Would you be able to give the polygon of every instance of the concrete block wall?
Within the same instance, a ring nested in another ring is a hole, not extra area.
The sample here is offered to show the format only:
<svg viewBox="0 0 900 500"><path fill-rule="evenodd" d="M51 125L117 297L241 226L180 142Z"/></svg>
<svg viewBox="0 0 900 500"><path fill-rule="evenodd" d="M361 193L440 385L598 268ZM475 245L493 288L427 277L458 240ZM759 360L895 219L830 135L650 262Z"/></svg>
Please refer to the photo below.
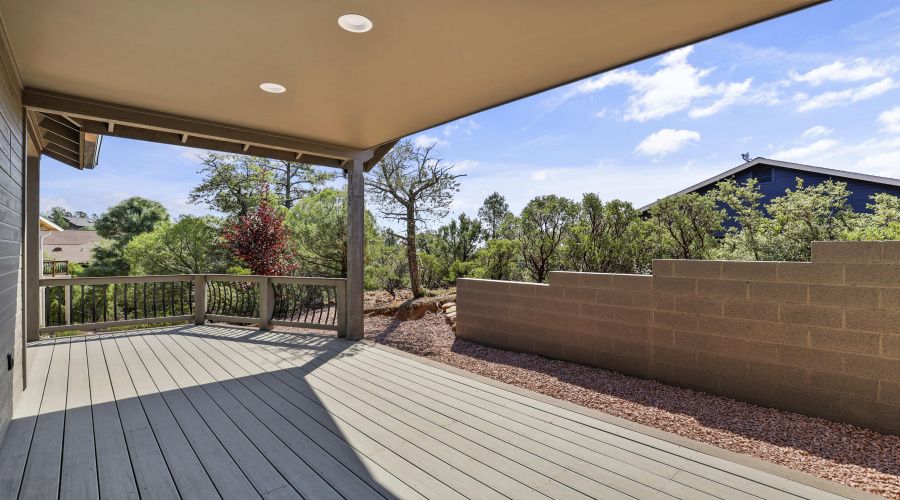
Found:
<svg viewBox="0 0 900 500"><path fill-rule="evenodd" d="M469 279L457 280L457 336L483 344L575 362L727 396L754 403L900 435L900 242L814 242L811 262L761 262L654 260L652 276L551 272L549 285Z"/></svg>

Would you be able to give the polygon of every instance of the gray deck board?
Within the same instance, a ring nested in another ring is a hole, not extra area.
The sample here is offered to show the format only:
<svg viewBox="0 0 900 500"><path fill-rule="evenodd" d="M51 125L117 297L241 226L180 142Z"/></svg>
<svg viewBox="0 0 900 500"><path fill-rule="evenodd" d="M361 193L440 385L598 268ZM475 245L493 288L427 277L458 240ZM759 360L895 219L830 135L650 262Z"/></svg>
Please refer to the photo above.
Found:
<svg viewBox="0 0 900 500"><path fill-rule="evenodd" d="M0 498L41 499L86 498L366 499L481 498L677 498L681 499L782 498L867 498L866 494L777 469L758 466L610 419L566 408L545 400L364 343L353 343L327 335L260 332L243 328L205 326L149 329L30 343L30 385L21 397L0 452Z"/></svg>
<svg viewBox="0 0 900 500"><path fill-rule="evenodd" d="M86 348L88 359L94 433L94 440L96 452L98 483L101 497L107 499L135 500L139 498L138 490L125 436L113 392L110 376L99 337L93 336L86 338Z"/></svg>
<svg viewBox="0 0 900 500"><path fill-rule="evenodd" d="M99 499L99 485L96 467L97 463L96 459L88 362L85 338L79 338L69 342L70 349L63 449L59 499Z"/></svg>

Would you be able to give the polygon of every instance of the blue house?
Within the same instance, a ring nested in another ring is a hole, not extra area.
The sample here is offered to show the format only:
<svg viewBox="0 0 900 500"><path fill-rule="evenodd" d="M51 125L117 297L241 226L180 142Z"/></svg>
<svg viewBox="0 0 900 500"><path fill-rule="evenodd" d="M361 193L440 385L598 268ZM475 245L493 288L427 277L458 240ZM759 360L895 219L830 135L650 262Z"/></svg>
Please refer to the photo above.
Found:
<svg viewBox="0 0 900 500"><path fill-rule="evenodd" d="M760 193L764 195L760 200L761 205L765 205L773 199L784 195L787 189L796 190L797 178L804 179L804 186L813 186L828 180L846 183L851 194L846 202L857 212L869 212L866 205L872 202L870 196L881 192L900 197L900 180L889 178L762 158L757 158L681 191L672 196L695 192L702 195L713 189L718 182L732 177L738 183L743 183L752 177L757 180ZM655 202L639 209L644 213L653 206Z"/></svg>

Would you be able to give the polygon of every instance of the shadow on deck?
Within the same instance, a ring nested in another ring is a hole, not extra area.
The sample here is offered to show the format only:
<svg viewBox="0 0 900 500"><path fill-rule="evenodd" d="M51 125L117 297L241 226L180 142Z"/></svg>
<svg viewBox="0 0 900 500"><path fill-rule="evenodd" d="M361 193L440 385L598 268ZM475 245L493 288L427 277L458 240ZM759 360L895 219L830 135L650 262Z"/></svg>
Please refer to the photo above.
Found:
<svg viewBox="0 0 900 500"><path fill-rule="evenodd" d="M364 343L354 343L326 335L267 332L220 326L185 326L53 339L30 344L30 386L23 394L0 452L0 498L235 498L652 498L816 498L864 497L863 492L785 470L783 474L741 464L581 414Z"/></svg>

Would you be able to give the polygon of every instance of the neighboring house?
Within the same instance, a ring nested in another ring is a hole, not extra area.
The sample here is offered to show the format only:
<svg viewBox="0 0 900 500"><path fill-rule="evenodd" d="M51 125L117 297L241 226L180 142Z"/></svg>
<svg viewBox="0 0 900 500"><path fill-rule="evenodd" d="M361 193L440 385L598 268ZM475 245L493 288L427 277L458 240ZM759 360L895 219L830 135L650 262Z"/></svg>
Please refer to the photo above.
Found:
<svg viewBox="0 0 900 500"><path fill-rule="evenodd" d="M885 193L900 197L900 180L896 179L863 174L762 158L757 158L674 194L672 196L696 192L700 194L704 194L715 188L716 183L733 177L737 183L743 183L752 178L757 179L759 191L763 196L759 201L762 207L773 199L784 195L787 189L796 190L797 178L804 179L804 186L813 186L828 180L846 183L851 194L846 202L857 212L869 212L866 205L872 202L870 196L879 193ZM657 203L655 202L639 209L644 213Z"/></svg>
<svg viewBox="0 0 900 500"><path fill-rule="evenodd" d="M42 235L45 233L63 231L61 227L49 220L42 216L39 216L39 228Z"/></svg>
<svg viewBox="0 0 900 500"><path fill-rule="evenodd" d="M44 254L51 260L66 261L72 263L85 264L89 263L92 257L92 249L105 241L93 230L65 230L52 232L41 232L43 243Z"/></svg>
<svg viewBox="0 0 900 500"><path fill-rule="evenodd" d="M83 229L87 227L92 227L96 220L97 219L91 218L71 216L63 216L66 222L70 225L70 229L75 230L79 230Z"/></svg>

